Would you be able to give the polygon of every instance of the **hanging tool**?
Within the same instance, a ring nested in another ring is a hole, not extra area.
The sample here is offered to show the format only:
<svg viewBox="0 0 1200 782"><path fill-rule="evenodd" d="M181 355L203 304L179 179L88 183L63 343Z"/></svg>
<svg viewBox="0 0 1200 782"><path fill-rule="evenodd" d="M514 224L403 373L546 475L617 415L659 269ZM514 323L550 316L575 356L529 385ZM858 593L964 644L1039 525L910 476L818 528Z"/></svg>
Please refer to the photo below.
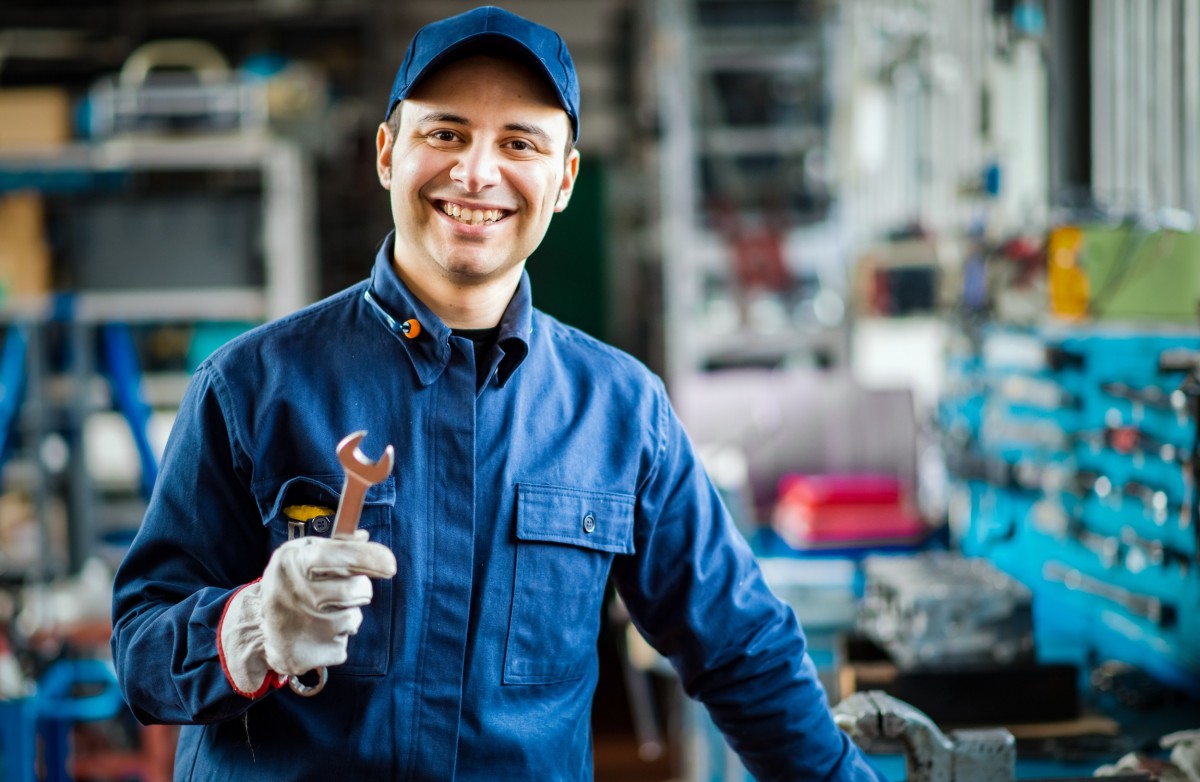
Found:
<svg viewBox="0 0 1200 782"><path fill-rule="evenodd" d="M394 458L393 445L387 445L381 458L377 461L370 461L359 447L368 433L364 429L347 435L337 445L336 452L339 461L345 469L345 479L334 522L334 537L352 537L357 529L367 489L383 481L391 474ZM316 695L324 688L328 677L327 669L323 666L317 669L318 681L315 685L306 685L295 676L289 677L289 687L296 693L305 697Z"/></svg>
<svg viewBox="0 0 1200 782"><path fill-rule="evenodd" d="M1192 524L1195 537L1197 562L1200 562L1200 505L1195 496L1196 486L1200 485L1200 433L1196 430L1200 417L1200 352L1196 351L1177 350L1165 352L1160 355L1159 364L1161 371L1183 371L1187 373L1176 392L1177 410L1190 412L1192 427L1192 444L1188 462L1189 469L1186 473L1190 479L1189 486L1193 498L1187 505L1187 521Z"/></svg>
<svg viewBox="0 0 1200 782"><path fill-rule="evenodd" d="M1148 620L1163 627L1175 625L1177 614L1175 607L1157 597L1135 593L1087 575L1078 570L1056 561L1048 561L1043 565L1042 576L1048 582L1060 583L1069 590L1090 594L1118 605L1130 613Z"/></svg>

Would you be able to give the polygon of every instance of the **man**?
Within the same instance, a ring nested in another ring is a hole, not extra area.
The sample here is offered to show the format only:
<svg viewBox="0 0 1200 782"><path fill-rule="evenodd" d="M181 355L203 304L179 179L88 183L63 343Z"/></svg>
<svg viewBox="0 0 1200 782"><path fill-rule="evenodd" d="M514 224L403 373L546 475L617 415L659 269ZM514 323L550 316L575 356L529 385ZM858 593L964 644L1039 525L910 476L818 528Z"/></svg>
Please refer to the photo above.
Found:
<svg viewBox="0 0 1200 782"><path fill-rule="evenodd" d="M379 180L389 193L396 229L382 245L369 280L231 342L199 367L180 410L144 524L117 576L112 650L126 698L141 721L183 723L175 768L180 779L583 780L591 778L589 712L597 675L596 644L605 585L610 572L639 629L678 669L685 690L702 700L758 779L877 779L855 747L833 725L793 613L772 596L687 441L660 382L636 361L533 309L525 260L541 240L553 214L566 208L578 169L578 86L571 58L557 33L499 9L482 8L427 26L413 38L377 137ZM321 520L337 504L342 475L333 446L356 429L369 431L363 451L377 456L388 442L398 447L395 473L368 491L358 533L331 538ZM327 685L310 698L296 676L329 665Z"/></svg>

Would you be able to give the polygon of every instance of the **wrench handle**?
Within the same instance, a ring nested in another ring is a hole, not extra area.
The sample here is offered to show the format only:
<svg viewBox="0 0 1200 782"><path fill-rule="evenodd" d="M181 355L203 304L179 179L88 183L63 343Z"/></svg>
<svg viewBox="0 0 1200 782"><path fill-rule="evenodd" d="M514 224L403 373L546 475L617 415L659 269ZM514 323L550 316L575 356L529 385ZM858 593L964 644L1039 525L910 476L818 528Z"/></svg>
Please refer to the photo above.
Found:
<svg viewBox="0 0 1200 782"><path fill-rule="evenodd" d="M353 535L357 527L363 505L368 484L354 478L348 474L344 483L342 495L336 512L333 535L348 537ZM327 668L323 666L317 669L319 677L317 684L311 686L303 684L296 675L289 678L289 686L295 693L304 697L312 697L323 690L328 680Z"/></svg>
<svg viewBox="0 0 1200 782"><path fill-rule="evenodd" d="M347 474L335 518L334 531L335 536L350 537L357 528L365 498L368 484L357 479L351 475Z"/></svg>
<svg viewBox="0 0 1200 782"><path fill-rule="evenodd" d="M368 485L347 475L336 513L333 536L350 537L357 528ZM317 669L319 677L317 684L310 686L303 684L295 675L289 678L289 686L295 693L304 697L312 697L323 690L328 680L327 668L323 666Z"/></svg>

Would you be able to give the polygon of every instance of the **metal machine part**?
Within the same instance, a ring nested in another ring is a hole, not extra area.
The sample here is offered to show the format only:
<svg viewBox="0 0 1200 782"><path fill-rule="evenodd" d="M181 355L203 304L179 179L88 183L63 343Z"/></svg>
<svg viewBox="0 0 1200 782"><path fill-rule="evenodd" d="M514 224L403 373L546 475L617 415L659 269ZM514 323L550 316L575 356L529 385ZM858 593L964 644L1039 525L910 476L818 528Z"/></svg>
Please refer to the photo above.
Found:
<svg viewBox="0 0 1200 782"><path fill-rule="evenodd" d="M254 132L266 128L268 113L267 92L263 84L245 80L231 68L221 52L208 43L193 39L169 39L147 42L131 53L117 76L100 79L91 90L89 131L96 139L131 134L164 134L178 131L197 132Z"/></svg>
<svg viewBox="0 0 1200 782"><path fill-rule="evenodd" d="M859 629L887 652L899 669L914 670L936 666L940 668L1006 665L1034 662L1031 590L985 561L943 552L932 552L913 557L870 557L863 561L867 584L858 621Z"/></svg>
<svg viewBox="0 0 1200 782"><path fill-rule="evenodd" d="M888 749L897 742L902 746L906 757L906 781L911 782L1010 782L1015 779L1016 752L1014 735L1002 728L965 730L944 734L928 716L911 706L880 691L866 691L853 694L834 707L835 722L865 751Z"/></svg>
<svg viewBox="0 0 1200 782"><path fill-rule="evenodd" d="M906 757L906 782L1013 782L1016 778L1016 748L1014 736L1004 728L960 730L944 734L927 715L908 704L880 691L866 691L852 694L833 708L835 722L866 752L891 752L899 744ZM1164 737L1164 742L1171 741L1183 760L1197 743L1195 731ZM1123 774L1129 768L1114 768L1109 782L1149 782L1150 778L1142 774ZM1093 777L1043 779L1042 782L1083 782Z"/></svg>

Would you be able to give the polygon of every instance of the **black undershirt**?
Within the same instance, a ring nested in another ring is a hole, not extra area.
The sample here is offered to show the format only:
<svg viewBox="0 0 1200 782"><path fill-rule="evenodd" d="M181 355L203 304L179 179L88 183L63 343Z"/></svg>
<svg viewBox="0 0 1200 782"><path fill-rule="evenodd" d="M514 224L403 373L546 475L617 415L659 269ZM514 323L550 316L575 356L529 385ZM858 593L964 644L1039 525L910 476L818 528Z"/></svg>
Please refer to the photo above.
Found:
<svg viewBox="0 0 1200 782"><path fill-rule="evenodd" d="M452 335L470 339L474 347L474 356L476 371L477 389L481 387L486 379L486 375L490 366L490 356L492 348L496 343L499 335L499 325L495 327L484 329L452 329Z"/></svg>

